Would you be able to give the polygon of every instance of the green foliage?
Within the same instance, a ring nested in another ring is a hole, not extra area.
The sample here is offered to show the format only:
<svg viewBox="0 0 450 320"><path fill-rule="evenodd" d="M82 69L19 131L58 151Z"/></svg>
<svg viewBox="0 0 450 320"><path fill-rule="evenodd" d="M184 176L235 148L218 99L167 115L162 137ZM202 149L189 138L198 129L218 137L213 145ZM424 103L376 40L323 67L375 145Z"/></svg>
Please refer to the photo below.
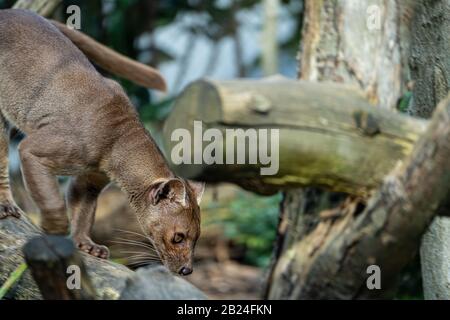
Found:
<svg viewBox="0 0 450 320"><path fill-rule="evenodd" d="M419 255L416 255L415 259L403 270L399 278L398 289L396 294L395 299L402 300L422 300L424 299L422 283L421 270L420 259Z"/></svg>
<svg viewBox="0 0 450 320"><path fill-rule="evenodd" d="M15 2L15 0L0 0L0 9L6 9L12 7Z"/></svg>
<svg viewBox="0 0 450 320"><path fill-rule="evenodd" d="M148 123L152 121L163 121L167 117L171 110L175 97L170 97L168 98L156 103L149 103L140 108L139 111L140 118L144 123Z"/></svg>
<svg viewBox="0 0 450 320"><path fill-rule="evenodd" d="M246 250L245 259L246 263L263 267L267 266L271 257L273 244L275 240L279 213L279 204L281 200L281 193L271 197L265 197L253 195L245 193L240 195L237 199L230 204L230 215L223 221L224 225L225 236L233 241L237 244L245 246Z"/></svg>

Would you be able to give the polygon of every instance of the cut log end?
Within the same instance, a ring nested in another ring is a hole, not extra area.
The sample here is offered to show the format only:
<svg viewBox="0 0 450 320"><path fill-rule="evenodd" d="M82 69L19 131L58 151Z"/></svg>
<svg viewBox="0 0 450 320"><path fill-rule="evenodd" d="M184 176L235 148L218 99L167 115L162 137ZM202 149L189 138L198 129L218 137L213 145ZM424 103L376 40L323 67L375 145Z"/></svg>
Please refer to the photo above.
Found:
<svg viewBox="0 0 450 320"><path fill-rule="evenodd" d="M33 237L24 246L23 251L26 261L39 288L44 299L72 300L89 299L95 299L96 295L86 271L83 261L78 251L74 246L71 240L62 236L48 235ZM74 276L71 283L69 277Z"/></svg>

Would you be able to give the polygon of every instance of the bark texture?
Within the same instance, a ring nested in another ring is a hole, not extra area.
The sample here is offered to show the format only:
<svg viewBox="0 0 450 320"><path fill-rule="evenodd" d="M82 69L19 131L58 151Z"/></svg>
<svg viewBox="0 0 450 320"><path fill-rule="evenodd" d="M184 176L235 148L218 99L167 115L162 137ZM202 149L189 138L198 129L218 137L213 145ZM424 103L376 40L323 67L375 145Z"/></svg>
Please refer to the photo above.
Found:
<svg viewBox="0 0 450 320"><path fill-rule="evenodd" d="M311 81L331 81L357 84L364 91L371 102L379 107L394 109L398 100L403 94L410 78L409 74L408 61L410 50L410 38L411 22L415 6L415 0L392 1L374 0L353 1L335 0L313 1L305 1L305 22L303 32L299 74L300 79Z"/></svg>
<svg viewBox="0 0 450 320"><path fill-rule="evenodd" d="M413 102L410 108L410 113L415 116L430 118L437 104L446 97L449 91L450 75L450 1L446 0L432 1L426 0L420 2L417 7L416 14L413 21L413 33L410 63L413 78L415 82L413 94ZM424 290L425 299L450 299L450 217L436 217L422 241L421 254L422 273ZM448 216L449 210L445 212Z"/></svg>
<svg viewBox="0 0 450 320"><path fill-rule="evenodd" d="M281 207L281 213L275 257L279 257L268 276L267 297L275 299L312 298L336 298L391 297L395 275L411 258L415 248L406 243L420 237L420 228L425 228L428 219L423 217L417 225L401 232L412 232L408 235L396 236L392 246L388 237L381 237L387 230L377 224L389 221L389 228L399 228L398 221L379 219L383 215L398 209L389 208L389 184L383 184L381 190L364 211L366 201L349 198L342 202L346 195L325 193L311 189L286 192ZM377 0L355 1L338 0L332 1L305 1L305 12L299 73L300 79L311 81L331 81L354 84L364 91L367 99L374 105L386 109L394 109L409 85L410 79L408 63L410 48L411 20L416 1L387 1ZM367 291L363 280L368 276L365 271L367 266L375 263L381 266L383 278L383 290ZM406 248L411 251L403 251L399 248ZM388 259L389 254L396 258Z"/></svg>

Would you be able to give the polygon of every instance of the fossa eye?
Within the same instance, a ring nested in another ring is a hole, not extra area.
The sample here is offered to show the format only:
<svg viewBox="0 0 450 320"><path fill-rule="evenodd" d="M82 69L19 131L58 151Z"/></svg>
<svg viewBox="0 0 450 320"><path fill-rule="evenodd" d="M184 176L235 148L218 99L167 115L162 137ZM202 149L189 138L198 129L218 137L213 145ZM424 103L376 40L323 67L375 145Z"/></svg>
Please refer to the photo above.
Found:
<svg viewBox="0 0 450 320"><path fill-rule="evenodd" d="M172 242L177 244L182 242L184 240L185 236L183 233L175 233L174 237L173 238Z"/></svg>

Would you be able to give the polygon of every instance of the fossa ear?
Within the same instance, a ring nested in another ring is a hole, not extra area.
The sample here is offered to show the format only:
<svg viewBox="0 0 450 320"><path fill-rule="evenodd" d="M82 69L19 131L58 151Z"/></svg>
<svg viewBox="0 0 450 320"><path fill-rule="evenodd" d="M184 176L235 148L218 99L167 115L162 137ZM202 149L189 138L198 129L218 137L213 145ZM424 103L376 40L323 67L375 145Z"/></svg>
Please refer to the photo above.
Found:
<svg viewBox="0 0 450 320"><path fill-rule="evenodd" d="M203 182L198 182L190 180L188 180L188 182L190 186L193 190L196 196L197 204L200 205L201 200L204 193L205 187L205 183Z"/></svg>
<svg viewBox="0 0 450 320"><path fill-rule="evenodd" d="M174 178L172 179L162 179L152 184L150 188L148 196L150 201L152 205L157 205L161 201L165 199L170 201L179 203L183 206L186 206L186 189L184 183L179 179Z"/></svg>

